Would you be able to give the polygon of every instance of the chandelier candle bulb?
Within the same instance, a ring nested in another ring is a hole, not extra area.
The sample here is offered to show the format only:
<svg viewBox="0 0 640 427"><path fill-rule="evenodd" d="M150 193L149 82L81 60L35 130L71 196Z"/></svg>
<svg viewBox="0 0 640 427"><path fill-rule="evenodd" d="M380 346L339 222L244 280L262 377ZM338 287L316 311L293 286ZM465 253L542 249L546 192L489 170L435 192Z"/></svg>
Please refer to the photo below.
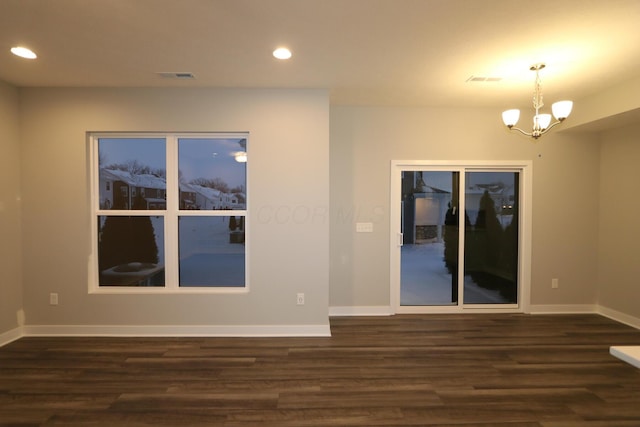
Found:
<svg viewBox="0 0 640 427"><path fill-rule="evenodd" d="M551 121L551 115L549 114L539 114L534 117L534 128L538 128L542 130L543 130L547 129Z"/></svg>
<svg viewBox="0 0 640 427"><path fill-rule="evenodd" d="M554 116L557 120L562 121L567 118L570 114L572 110L573 102L568 100L558 101L552 105L552 111Z"/></svg>
<svg viewBox="0 0 640 427"><path fill-rule="evenodd" d="M504 124L508 127L510 127L514 126L518 122L520 114L520 110L516 109L511 109L503 112L502 115Z"/></svg>

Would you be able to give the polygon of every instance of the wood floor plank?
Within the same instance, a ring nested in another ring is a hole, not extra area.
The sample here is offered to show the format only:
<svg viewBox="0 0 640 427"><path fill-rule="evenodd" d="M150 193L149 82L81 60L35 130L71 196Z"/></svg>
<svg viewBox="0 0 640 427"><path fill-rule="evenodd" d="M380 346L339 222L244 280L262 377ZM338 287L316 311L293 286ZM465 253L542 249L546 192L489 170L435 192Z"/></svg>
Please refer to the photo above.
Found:
<svg viewBox="0 0 640 427"><path fill-rule="evenodd" d="M453 314L449 315L401 315L385 317L339 317L331 319L332 337L304 338L204 338L25 337L0 348L0 426L272 426L338 426L617 427L640 426L640 371L608 354L610 345L640 345L640 331L598 315Z"/></svg>

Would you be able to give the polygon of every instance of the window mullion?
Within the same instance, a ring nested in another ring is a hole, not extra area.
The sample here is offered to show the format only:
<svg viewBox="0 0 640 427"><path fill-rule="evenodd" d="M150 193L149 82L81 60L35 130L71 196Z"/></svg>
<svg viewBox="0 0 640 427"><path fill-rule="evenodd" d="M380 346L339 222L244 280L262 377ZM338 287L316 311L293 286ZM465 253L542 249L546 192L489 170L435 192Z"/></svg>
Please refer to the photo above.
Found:
<svg viewBox="0 0 640 427"><path fill-rule="evenodd" d="M179 198L178 161L178 153L177 138L173 135L168 135L166 141L167 156L166 175L166 187L167 191L166 198L165 234L166 238L165 245L165 260L166 288L169 290L176 290L179 286L179 275L178 224L178 202Z"/></svg>

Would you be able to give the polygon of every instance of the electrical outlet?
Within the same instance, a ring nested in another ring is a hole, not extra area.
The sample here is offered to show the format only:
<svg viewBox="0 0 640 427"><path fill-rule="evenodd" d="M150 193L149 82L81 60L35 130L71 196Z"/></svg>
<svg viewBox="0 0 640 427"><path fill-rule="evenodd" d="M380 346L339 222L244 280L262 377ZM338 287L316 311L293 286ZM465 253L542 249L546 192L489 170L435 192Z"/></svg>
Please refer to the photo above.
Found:
<svg viewBox="0 0 640 427"><path fill-rule="evenodd" d="M558 278L553 278L551 284L552 289L556 289L559 288L559 282Z"/></svg>
<svg viewBox="0 0 640 427"><path fill-rule="evenodd" d="M56 293L50 293L50 296L49 301L50 305L58 305L58 294Z"/></svg>
<svg viewBox="0 0 640 427"><path fill-rule="evenodd" d="M305 303L305 297L304 293L298 293L297 296L296 301L297 305L304 305Z"/></svg>

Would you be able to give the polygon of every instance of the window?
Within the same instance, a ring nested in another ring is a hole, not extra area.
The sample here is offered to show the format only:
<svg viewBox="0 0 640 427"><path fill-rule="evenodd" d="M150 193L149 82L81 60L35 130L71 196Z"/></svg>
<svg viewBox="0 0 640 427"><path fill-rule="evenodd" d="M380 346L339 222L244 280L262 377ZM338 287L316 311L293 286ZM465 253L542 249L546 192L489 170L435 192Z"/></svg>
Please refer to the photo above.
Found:
<svg viewBox="0 0 640 427"><path fill-rule="evenodd" d="M91 289L115 291L181 291L210 289L243 290L247 288L246 271L246 227L247 195L246 186L247 134L203 134L193 135L171 134L154 135L126 134L91 134L90 139L92 182L93 247Z"/></svg>

